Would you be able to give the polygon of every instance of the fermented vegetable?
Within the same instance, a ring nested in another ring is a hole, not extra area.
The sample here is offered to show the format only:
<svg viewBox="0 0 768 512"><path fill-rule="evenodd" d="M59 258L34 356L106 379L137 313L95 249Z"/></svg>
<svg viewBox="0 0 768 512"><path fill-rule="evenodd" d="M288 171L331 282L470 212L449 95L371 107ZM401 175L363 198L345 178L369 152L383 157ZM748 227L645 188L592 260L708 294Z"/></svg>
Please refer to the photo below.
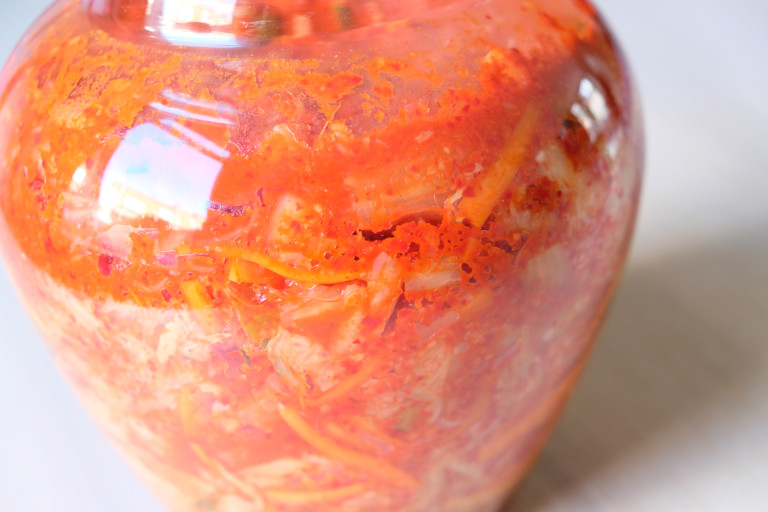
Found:
<svg viewBox="0 0 768 512"><path fill-rule="evenodd" d="M591 6L578 0L413 1L138 1L56 2L3 70L0 121L0 241L13 278L60 364L88 408L154 491L174 510L189 512L334 511L375 512L492 511L539 451L583 365L624 256L638 200L640 126L623 62Z"/></svg>

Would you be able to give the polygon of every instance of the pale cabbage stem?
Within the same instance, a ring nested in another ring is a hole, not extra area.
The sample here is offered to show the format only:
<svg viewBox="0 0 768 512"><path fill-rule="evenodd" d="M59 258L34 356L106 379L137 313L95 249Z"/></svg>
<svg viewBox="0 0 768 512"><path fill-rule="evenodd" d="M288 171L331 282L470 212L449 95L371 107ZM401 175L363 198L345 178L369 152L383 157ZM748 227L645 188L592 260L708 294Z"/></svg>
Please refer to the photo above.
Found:
<svg viewBox="0 0 768 512"><path fill-rule="evenodd" d="M539 117L537 109L534 105L528 105L517 125L502 151L498 159L490 166L485 171L477 181L471 184L474 192L473 196L463 196L457 207L460 219L467 219L474 227L481 227L487 219L512 182L519 168L523 163L529 153L528 147L532 140Z"/></svg>
<svg viewBox="0 0 768 512"><path fill-rule="evenodd" d="M340 446L333 441L323 436L312 428L294 409L279 404L278 410L281 417L294 431L300 437L311 446L320 452L342 463L359 468L390 483L413 490L418 489L420 485L416 479L407 473L379 458L360 453Z"/></svg>

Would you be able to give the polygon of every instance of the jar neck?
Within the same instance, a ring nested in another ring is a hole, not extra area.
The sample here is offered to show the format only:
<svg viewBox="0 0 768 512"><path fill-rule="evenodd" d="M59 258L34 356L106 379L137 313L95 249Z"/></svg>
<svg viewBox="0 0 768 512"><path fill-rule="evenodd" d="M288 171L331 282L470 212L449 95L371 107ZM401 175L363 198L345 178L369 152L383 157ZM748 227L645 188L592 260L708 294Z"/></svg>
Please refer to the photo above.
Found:
<svg viewBox="0 0 768 512"><path fill-rule="evenodd" d="M454 3L455 0L211 0L79 0L89 15L117 25L122 29L141 32L163 39L170 43L188 46L227 46L262 45L276 38L302 39L344 32L377 24L410 18L439 5Z"/></svg>

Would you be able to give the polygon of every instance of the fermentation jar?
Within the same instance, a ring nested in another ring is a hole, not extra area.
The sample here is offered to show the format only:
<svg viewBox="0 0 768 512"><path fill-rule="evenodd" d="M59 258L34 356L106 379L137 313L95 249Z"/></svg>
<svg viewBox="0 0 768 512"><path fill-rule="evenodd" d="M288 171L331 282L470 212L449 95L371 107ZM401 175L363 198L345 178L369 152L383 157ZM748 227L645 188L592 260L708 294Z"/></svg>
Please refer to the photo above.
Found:
<svg viewBox="0 0 768 512"><path fill-rule="evenodd" d="M13 53L0 78L0 246L19 294L82 402L146 483L174 511L484 512L496 510L540 450L585 363L624 259L635 216L641 173L642 136L635 94L614 39L587 0L60 0L36 22Z"/></svg>

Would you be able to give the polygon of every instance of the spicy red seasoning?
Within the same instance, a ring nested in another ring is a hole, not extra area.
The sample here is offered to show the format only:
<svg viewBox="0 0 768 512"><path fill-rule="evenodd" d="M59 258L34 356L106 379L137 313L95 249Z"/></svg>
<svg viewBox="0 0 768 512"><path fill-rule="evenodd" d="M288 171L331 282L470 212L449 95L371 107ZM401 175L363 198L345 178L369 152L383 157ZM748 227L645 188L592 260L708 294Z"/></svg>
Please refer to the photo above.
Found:
<svg viewBox="0 0 768 512"><path fill-rule="evenodd" d="M0 206L4 255L21 294L81 398L146 481L174 511L492 511L538 452L580 371L624 257L635 212L639 182L640 126L622 61L591 6L578 0L421 1L406 7L377 2L59 1L15 52L2 74Z"/></svg>

